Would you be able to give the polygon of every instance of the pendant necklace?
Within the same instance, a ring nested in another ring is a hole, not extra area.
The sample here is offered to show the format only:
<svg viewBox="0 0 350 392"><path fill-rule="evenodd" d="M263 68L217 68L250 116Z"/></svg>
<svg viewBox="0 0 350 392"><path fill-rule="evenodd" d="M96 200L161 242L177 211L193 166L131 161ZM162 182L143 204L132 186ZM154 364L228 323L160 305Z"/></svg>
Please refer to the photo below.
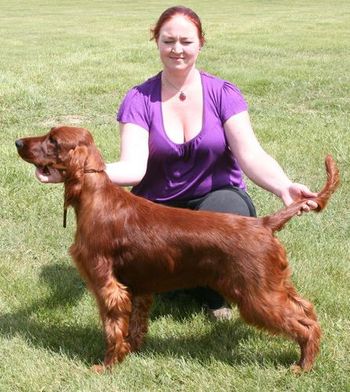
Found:
<svg viewBox="0 0 350 392"><path fill-rule="evenodd" d="M164 77L164 74L163 76L164 80L172 87L178 92L180 93L178 97L180 101L184 101L188 98L187 97L184 91L180 89L179 89Z"/></svg>

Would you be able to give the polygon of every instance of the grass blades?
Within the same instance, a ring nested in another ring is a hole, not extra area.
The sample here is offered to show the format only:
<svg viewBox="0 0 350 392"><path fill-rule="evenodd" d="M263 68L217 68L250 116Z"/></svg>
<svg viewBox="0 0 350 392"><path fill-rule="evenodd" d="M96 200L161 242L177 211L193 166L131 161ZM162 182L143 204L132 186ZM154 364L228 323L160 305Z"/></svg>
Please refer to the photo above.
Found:
<svg viewBox="0 0 350 392"><path fill-rule="evenodd" d="M1 126L0 207L0 391L152 391L350 391L349 377L350 315L349 301L350 261L349 171L350 53L349 41L350 3L342 0L274 1L192 1L188 4L201 15L207 39L198 63L200 68L238 84L248 101L255 131L264 148L276 158L293 180L309 185L314 190L320 189L325 179L323 161L326 153L332 153L341 170L342 184L322 215L309 214L293 220L278 236L286 246L293 272L293 280L300 293L314 303L323 329L322 349L314 370L300 377L293 376L288 368L298 357L298 347L284 339L269 336L245 325L236 313L233 322L211 323L197 305L185 296L174 302L157 299L153 308L148 336L141 352L130 356L109 373L99 376L90 372L89 367L103 358L104 344L95 303L72 264L67 250L74 234L74 215L69 211L67 230L62 228L62 185L42 185L35 180L32 167L19 159L13 145L16 138L45 132L52 126L62 123L83 126L91 130L107 162L118 159L119 142L115 113L125 92L131 87L158 72L160 65L155 44L149 41L149 29L169 3L160 1L76 1L0 0L0 120ZM260 216L282 207L280 201L249 182L249 190Z"/></svg>

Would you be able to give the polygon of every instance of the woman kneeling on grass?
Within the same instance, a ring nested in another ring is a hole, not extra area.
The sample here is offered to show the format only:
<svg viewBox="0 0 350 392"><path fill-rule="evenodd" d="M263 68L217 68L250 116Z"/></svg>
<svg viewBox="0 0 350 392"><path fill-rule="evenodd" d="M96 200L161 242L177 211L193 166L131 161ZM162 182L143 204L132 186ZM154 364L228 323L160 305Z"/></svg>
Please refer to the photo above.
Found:
<svg viewBox="0 0 350 392"><path fill-rule="evenodd" d="M247 104L238 88L233 84L197 69L196 60L205 42L200 19L191 9L183 7L172 7L163 12L152 31L153 38L156 42L163 68L158 74L130 90L126 95L120 107L117 117L120 124L121 144L120 161L107 165L107 173L114 183L124 186L133 186L132 192L155 202L195 210L207 210L252 216L256 216L254 205L246 192L246 186L243 180L242 171L256 184L280 197L286 206L302 197L316 197L306 186L290 181L278 163L262 149L253 132L247 109ZM208 288L197 288L194 294L216 319L230 318L231 312L220 295ZM37 175L42 182L62 181L59 175L53 171L49 177L38 170ZM315 205L311 202L303 208L307 211Z"/></svg>

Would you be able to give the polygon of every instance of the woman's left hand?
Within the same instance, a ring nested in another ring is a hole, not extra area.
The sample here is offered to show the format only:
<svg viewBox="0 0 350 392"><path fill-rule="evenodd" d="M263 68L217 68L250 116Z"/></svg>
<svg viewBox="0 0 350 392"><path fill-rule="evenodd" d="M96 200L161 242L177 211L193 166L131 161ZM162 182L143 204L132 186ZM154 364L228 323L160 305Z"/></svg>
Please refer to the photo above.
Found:
<svg viewBox="0 0 350 392"><path fill-rule="evenodd" d="M306 198L313 198L317 196L317 193L313 192L306 186L302 184L296 183L291 183L281 194L281 198L284 204L287 206L298 200ZM308 212L318 207L317 203L312 200L307 200L301 209L301 212Z"/></svg>

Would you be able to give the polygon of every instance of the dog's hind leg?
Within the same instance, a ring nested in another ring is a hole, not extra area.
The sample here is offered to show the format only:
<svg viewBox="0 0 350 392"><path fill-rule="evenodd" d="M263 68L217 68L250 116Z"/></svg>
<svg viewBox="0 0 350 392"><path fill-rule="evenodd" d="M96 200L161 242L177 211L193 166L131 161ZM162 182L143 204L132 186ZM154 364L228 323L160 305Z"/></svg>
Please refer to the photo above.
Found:
<svg viewBox="0 0 350 392"><path fill-rule="evenodd" d="M128 342L130 343L131 349L132 352L139 350L143 342L144 336L146 335L148 328L148 319L150 308L153 302L153 295L145 295L141 296L137 296L133 296L132 301L132 312L130 317Z"/></svg>
<svg viewBox="0 0 350 392"><path fill-rule="evenodd" d="M302 335L294 337L299 344L301 351L301 357L297 364L293 368L294 372L299 372L300 370L307 371L311 369L319 350L321 335L321 329L319 324L317 321L317 317L312 304L299 296L291 285L287 284L288 299L291 307L295 309L297 315L301 314L296 321L307 330L306 338L302 339Z"/></svg>
<svg viewBox="0 0 350 392"><path fill-rule="evenodd" d="M273 333L283 334L297 342L301 350L301 357L297 364L293 369L295 371L308 371L312 367L319 349L321 331L311 304L300 298L290 298L286 293L274 292L264 292L262 296L251 296L250 292L242 301L239 306L240 313L247 322L261 328L263 328Z"/></svg>
<svg viewBox="0 0 350 392"><path fill-rule="evenodd" d="M265 329L273 334L282 334L290 338L299 344L301 351L301 355L297 365L293 366L293 372L306 371L311 369L319 350L321 331L312 304L298 296L290 283L285 284L283 283L275 290L270 287L268 290L257 287L251 287L245 290L241 289L229 290L220 291L229 301L236 303L242 317L246 322L259 328Z"/></svg>

